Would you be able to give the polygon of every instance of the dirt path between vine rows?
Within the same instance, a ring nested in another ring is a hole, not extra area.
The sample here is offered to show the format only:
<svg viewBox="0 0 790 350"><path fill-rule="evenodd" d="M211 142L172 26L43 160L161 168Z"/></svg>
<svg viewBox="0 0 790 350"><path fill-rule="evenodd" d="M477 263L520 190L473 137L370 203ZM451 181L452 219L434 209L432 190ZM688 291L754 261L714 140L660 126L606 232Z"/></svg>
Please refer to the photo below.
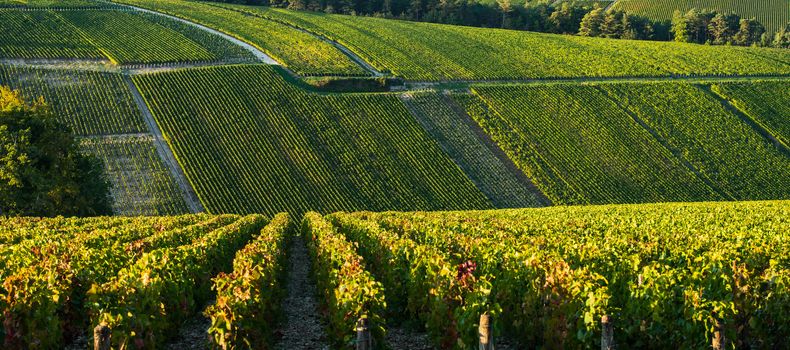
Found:
<svg viewBox="0 0 790 350"><path fill-rule="evenodd" d="M206 212L196 193L170 148L145 101L136 85L129 76L124 76L134 100L141 112L154 140L154 145L165 166L169 169L174 179L179 187L190 210L193 213Z"/></svg>
<svg viewBox="0 0 790 350"><path fill-rule="evenodd" d="M286 289L287 295L283 301L282 308L284 319L282 325L276 332L281 338L276 342L275 349L289 350L313 349L320 350L329 349L329 345L324 331L325 327L322 321L316 297L317 293L315 283L310 273L311 263L303 237L299 236L290 238L289 246Z"/></svg>

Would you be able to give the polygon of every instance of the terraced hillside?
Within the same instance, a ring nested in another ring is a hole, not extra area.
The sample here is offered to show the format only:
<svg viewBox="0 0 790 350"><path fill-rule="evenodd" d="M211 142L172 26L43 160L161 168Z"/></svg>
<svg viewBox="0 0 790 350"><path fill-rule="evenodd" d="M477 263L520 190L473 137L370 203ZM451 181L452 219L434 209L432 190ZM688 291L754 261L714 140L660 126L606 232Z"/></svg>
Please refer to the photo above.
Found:
<svg viewBox="0 0 790 350"><path fill-rule="evenodd" d="M390 210L405 208L424 210L441 209L480 209L492 207L490 202L427 134L395 95L368 94L326 95L309 94L287 83L275 68L261 65L235 66L184 70L165 73L133 76L170 144L207 210L214 213L273 213L284 210L295 213L313 210L324 212L365 209Z"/></svg>
<svg viewBox="0 0 790 350"><path fill-rule="evenodd" d="M652 19L661 20L670 20L675 10L687 11L693 8L700 10L713 10L723 13L734 13L744 18L755 18L763 24L768 32L776 32L790 21L790 4L785 0L752 0L748 1L732 0L618 0L612 7L624 10L630 13L642 15Z"/></svg>

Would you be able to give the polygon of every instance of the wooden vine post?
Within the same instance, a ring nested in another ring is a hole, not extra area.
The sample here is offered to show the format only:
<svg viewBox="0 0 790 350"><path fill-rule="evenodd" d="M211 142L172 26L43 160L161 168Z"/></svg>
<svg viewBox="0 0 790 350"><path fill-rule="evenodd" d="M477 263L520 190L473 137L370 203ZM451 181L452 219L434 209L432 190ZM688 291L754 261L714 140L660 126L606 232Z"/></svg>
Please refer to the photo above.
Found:
<svg viewBox="0 0 790 350"><path fill-rule="evenodd" d="M714 327L714 331L712 339L712 346L714 350L724 350L726 347L726 340L724 326L723 322L718 318L713 318Z"/></svg>
<svg viewBox="0 0 790 350"><path fill-rule="evenodd" d="M615 348L613 333L613 324L610 316L604 315L601 319L602 334L601 335L601 350L614 350Z"/></svg>
<svg viewBox="0 0 790 350"><path fill-rule="evenodd" d="M373 348L372 339L369 327L369 322L367 317L363 317L358 320L356 328L357 333L356 350L372 350Z"/></svg>
<svg viewBox="0 0 790 350"><path fill-rule="evenodd" d="M110 350L111 346L111 336L112 332L110 328L106 324L102 323L94 328L94 350Z"/></svg>
<svg viewBox="0 0 790 350"><path fill-rule="evenodd" d="M494 342L491 318L488 313L484 313L480 315L478 334L479 332L479 350L494 350Z"/></svg>

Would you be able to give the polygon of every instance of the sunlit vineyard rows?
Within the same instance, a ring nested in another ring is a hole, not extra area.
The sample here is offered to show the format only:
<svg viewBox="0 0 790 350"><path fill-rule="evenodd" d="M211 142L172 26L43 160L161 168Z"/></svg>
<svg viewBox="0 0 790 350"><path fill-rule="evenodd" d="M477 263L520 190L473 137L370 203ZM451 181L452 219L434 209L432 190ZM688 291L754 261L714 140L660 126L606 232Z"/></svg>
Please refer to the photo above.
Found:
<svg viewBox="0 0 790 350"><path fill-rule="evenodd" d="M310 209L325 212L366 208L381 210L406 208L415 209L474 209L492 207L488 200L427 134L395 95L360 94L323 96L310 94L287 83L274 67L254 65L210 68L135 76L134 80L141 89L166 137L206 208L212 212L260 212L271 214L280 211L299 213Z"/></svg>
<svg viewBox="0 0 790 350"><path fill-rule="evenodd" d="M222 4L222 6L254 15L283 21L338 41L380 70L411 80L505 79L569 77L611 77L689 75L725 75L790 74L790 68L787 50L758 48L718 47L662 42L611 40L505 30L410 22L360 16L329 15L269 8ZM763 52L785 58L779 61L762 57Z"/></svg>
<svg viewBox="0 0 790 350"><path fill-rule="evenodd" d="M744 200L767 199L790 199L790 184L787 180L790 172L790 157L770 141L757 132L738 115L725 108L706 87L687 84L658 83L647 85L600 85L603 89L619 100L628 111L642 120L673 148L680 151L702 177L709 179L720 192L730 199Z"/></svg>
<svg viewBox="0 0 790 350"><path fill-rule="evenodd" d="M62 58L105 59L105 56L70 24L56 13L47 11L25 11L0 9L0 28L4 34L0 40L0 58L21 58L25 59L40 58Z"/></svg>
<svg viewBox="0 0 790 350"><path fill-rule="evenodd" d="M476 345L478 316L487 312L494 315L495 328L524 347L590 348L600 346L601 334L600 321L605 314L615 320L614 335L619 347L638 348L648 345L660 348L709 348L715 321L721 321L726 339L741 339L743 346L780 347L790 334L785 326L789 321L786 306L790 299L790 271L786 259L790 210L786 202L662 204L435 213L340 213L327 216L333 227L316 226L317 219L308 217L314 234L325 235L336 231L359 245L358 252L381 286L372 285L366 296L384 292L388 313L382 314L375 302L356 302L363 312L419 321L426 326L435 345L462 344L461 349ZM343 299L337 302L352 302L363 299Z"/></svg>
<svg viewBox="0 0 790 350"><path fill-rule="evenodd" d="M8 86L13 89L19 89L27 99L32 100L42 97L58 116L59 120L68 126L78 135L100 135L149 132L142 116L132 97L128 87L120 74L96 72L29 68L16 66L0 66L0 85Z"/></svg>
<svg viewBox="0 0 790 350"><path fill-rule="evenodd" d="M595 86L555 85L551 86L481 86L472 88L477 97L458 96L460 102L466 104L468 112L554 204L622 203L709 200L722 199L635 120Z"/></svg>
<svg viewBox="0 0 790 350"><path fill-rule="evenodd" d="M133 13L121 11L68 11L59 13L87 36L90 41L95 45L114 62L121 64L137 63L142 64L149 64L169 62L179 62L212 61L218 58L204 48L177 32L150 22L144 18Z"/></svg>
<svg viewBox="0 0 790 350"><path fill-rule="evenodd" d="M763 82L758 84L746 83L727 83L717 84L712 87L713 90L736 105L740 109L766 129L786 146L790 146L790 99L790 83L784 82Z"/></svg>
<svg viewBox="0 0 790 350"><path fill-rule="evenodd" d="M713 10L724 13L734 13L744 18L755 18L763 24L769 32L777 31L790 21L790 6L786 0L751 0L747 1L735 0L619 0L613 7L632 13L646 16L653 19L662 20L670 20L675 10L687 11L693 8L700 10Z"/></svg>
<svg viewBox="0 0 790 350"><path fill-rule="evenodd" d="M106 173L113 186L112 193L114 214L119 215L125 215L129 216L144 215L156 216L184 214L189 212L184 199L184 195L177 185L169 170L163 163L155 148L153 137L147 136L115 136L81 139L80 146L86 153L94 155L103 161Z"/></svg>
<svg viewBox="0 0 790 350"><path fill-rule="evenodd" d="M91 0L0 0L0 8L4 7L37 8L88 8L105 7L109 5Z"/></svg>
<svg viewBox="0 0 790 350"><path fill-rule="evenodd" d="M339 50L333 46L311 35L279 23L260 18L257 18L214 6L215 4L191 2L176 0L124 0L119 2L161 12L190 20L207 26L246 41L252 44L297 73L304 75L366 75L365 71Z"/></svg>

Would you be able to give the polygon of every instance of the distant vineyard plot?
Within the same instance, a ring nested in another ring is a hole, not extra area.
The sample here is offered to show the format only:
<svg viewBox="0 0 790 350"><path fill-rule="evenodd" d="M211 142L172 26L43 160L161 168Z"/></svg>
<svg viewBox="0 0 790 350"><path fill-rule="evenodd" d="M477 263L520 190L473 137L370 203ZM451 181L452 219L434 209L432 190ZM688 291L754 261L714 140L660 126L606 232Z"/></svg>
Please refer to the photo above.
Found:
<svg viewBox="0 0 790 350"><path fill-rule="evenodd" d="M38 10L0 9L0 29L5 33L15 33L0 38L0 58L11 59L74 59L109 60L118 64L150 64L204 62L218 61L227 59L238 60L250 59L250 54L239 53L239 48L215 35L195 32L195 28L184 28L185 24L176 23L171 19L128 11L101 9L54 11L43 9Z"/></svg>
<svg viewBox="0 0 790 350"><path fill-rule="evenodd" d="M714 85L713 90L720 94L765 128L775 137L780 140L786 145L790 145L790 82L764 82L759 84L745 83L725 83Z"/></svg>
<svg viewBox="0 0 790 350"><path fill-rule="evenodd" d="M0 0L0 8L5 7L15 7L38 8L91 8L108 6L103 3L91 0Z"/></svg>
<svg viewBox="0 0 790 350"><path fill-rule="evenodd" d="M41 97L51 106L63 123L67 125L78 135L102 135L149 132L121 74L84 71L73 71L49 69L41 69L0 65L0 84L20 90L27 99L35 99Z"/></svg>
<svg viewBox="0 0 790 350"><path fill-rule="evenodd" d="M786 50L754 48L710 46L663 42L617 40L494 29L468 27L404 21L358 16L333 15L262 7L222 4L223 7L232 8L247 14L281 21L329 38L344 45L378 69L411 80L508 79L541 78L616 77L688 75L743 75L790 74L790 53Z"/></svg>
<svg viewBox="0 0 790 350"><path fill-rule="evenodd" d="M325 212L360 209L383 210L409 208L422 210L488 208L492 205L488 200L425 132L395 95L356 94L324 96L309 94L290 85L270 66L254 65L192 69L134 77L170 144L203 203L210 212L273 213L286 210L293 213L314 210Z"/></svg>
<svg viewBox="0 0 790 350"><path fill-rule="evenodd" d="M467 110L513 160L555 204L619 203L710 200L722 199L668 150L602 92L591 86L560 85L556 86L513 87L476 87L472 89L483 101L483 105L468 96L458 96L460 102L467 106Z"/></svg>
<svg viewBox="0 0 790 350"><path fill-rule="evenodd" d="M165 166L157 153L152 136L143 135L139 136L111 136L87 138L81 141L81 146L84 151L97 157L104 162L105 170L113 185L112 194L114 201L113 209L115 214L128 216L141 215L172 215L188 213L188 209L183 196L169 170Z"/></svg>
<svg viewBox="0 0 790 350"><path fill-rule="evenodd" d="M660 0L620 0L615 3L614 8L622 9L630 13L643 15L656 20L670 20L675 10L687 11L693 8L700 10L713 10L724 13L734 13L744 18L755 18L766 26L768 32L775 32L790 21L790 3L786 0Z"/></svg>
<svg viewBox="0 0 790 350"><path fill-rule="evenodd" d="M712 200L727 199L790 199L790 189L786 180L790 173L790 159L768 140L729 110L704 87L675 83L656 84L601 84L597 86L575 86L571 85L520 87L481 86L472 88L482 101L466 101L467 110L553 202L566 204Z"/></svg>
<svg viewBox="0 0 790 350"><path fill-rule="evenodd" d="M283 24L268 20L217 7L215 4L176 0L123 0L117 2L157 11L189 20L215 29L250 43L298 74L307 75L367 75L366 71L335 47L309 34Z"/></svg>

